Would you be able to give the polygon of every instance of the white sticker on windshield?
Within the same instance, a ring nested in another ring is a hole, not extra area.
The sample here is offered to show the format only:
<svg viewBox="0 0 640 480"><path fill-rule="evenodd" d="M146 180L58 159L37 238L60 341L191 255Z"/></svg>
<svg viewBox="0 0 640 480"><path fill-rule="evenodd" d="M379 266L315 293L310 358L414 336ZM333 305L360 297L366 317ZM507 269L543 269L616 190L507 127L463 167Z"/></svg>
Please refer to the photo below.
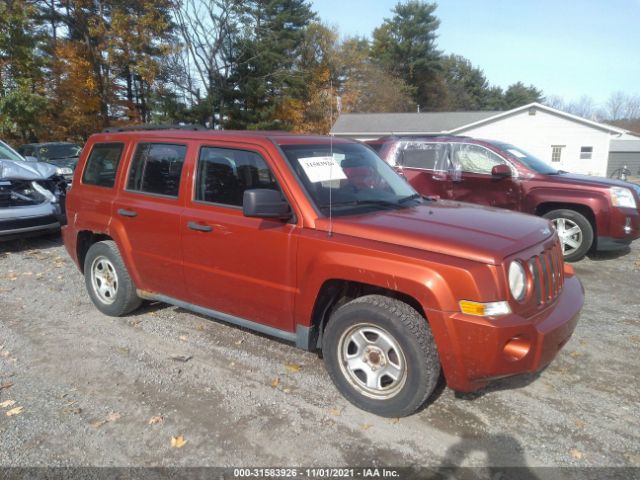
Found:
<svg viewBox="0 0 640 480"><path fill-rule="evenodd" d="M329 181L347 179L347 178L343 170L337 161L332 156L323 156L321 157L314 157L300 158L299 161L307 176L312 183L324 182Z"/></svg>
<svg viewBox="0 0 640 480"><path fill-rule="evenodd" d="M524 153L518 150L514 149L508 149L508 152L519 158L525 158L526 156Z"/></svg>

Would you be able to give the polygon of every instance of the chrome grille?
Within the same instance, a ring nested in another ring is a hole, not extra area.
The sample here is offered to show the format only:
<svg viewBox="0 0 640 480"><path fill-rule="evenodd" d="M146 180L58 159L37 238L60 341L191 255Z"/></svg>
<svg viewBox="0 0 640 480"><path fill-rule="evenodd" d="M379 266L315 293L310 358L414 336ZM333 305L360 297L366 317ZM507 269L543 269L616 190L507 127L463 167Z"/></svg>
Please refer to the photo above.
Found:
<svg viewBox="0 0 640 480"><path fill-rule="evenodd" d="M528 263L533 282L533 295L537 305L542 305L552 302L559 294L564 283L564 262L560 245L557 241L552 247L546 250L539 255L531 258Z"/></svg>

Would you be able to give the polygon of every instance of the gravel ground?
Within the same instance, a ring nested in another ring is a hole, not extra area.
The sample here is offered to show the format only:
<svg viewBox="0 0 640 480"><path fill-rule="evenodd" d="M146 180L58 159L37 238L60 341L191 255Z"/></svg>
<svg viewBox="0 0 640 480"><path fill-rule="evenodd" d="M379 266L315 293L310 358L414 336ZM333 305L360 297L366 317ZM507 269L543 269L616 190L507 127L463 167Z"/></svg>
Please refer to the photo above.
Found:
<svg viewBox="0 0 640 480"><path fill-rule="evenodd" d="M474 466L640 466L638 352L640 345L640 242L624 254L593 257L574 265L587 291L586 304L575 334L556 359L539 377L519 377L500 381L478 395L458 397L450 390L441 387L432 403L417 415L399 420L379 418L353 407L336 392L318 357L277 341L166 305L151 305L125 318L110 318L99 313L90 302L81 276L56 237L0 244L0 466L367 466L371 465ZM187 441L182 448L171 447L172 436ZM192 357L187 361L174 360L174 356ZM20 407L16 415L5 414Z"/></svg>

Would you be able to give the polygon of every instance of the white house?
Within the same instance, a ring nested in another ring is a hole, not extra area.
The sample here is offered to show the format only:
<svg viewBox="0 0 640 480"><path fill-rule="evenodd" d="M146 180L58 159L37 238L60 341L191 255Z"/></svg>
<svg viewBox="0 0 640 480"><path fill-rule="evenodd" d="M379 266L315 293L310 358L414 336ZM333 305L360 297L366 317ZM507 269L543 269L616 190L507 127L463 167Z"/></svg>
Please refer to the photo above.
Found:
<svg viewBox="0 0 640 480"><path fill-rule="evenodd" d="M364 140L393 134L400 135L416 134L427 135L460 135L504 141L518 146L560 169L583 174L606 176L618 167L616 162L609 163L612 141L626 140L625 159L640 163L640 137L620 128L586 119L537 103L533 103L512 110L499 112L454 112L347 114L341 114L330 132L337 136L346 136Z"/></svg>

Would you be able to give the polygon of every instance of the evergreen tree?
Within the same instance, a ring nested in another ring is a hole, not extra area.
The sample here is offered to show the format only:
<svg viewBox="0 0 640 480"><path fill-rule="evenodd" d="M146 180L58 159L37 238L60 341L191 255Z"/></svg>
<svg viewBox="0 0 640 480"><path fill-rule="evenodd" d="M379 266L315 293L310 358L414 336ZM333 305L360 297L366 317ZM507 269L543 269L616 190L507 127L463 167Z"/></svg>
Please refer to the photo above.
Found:
<svg viewBox="0 0 640 480"><path fill-rule="evenodd" d="M400 3L393 9L394 17L385 20L382 25L374 30L373 39L372 58L381 65L383 69L395 77L400 78L415 88L415 100L422 110L435 110L443 107L445 95L443 82L439 75L442 69L440 58L441 52L436 49L436 32L440 22L434 14L436 4L413 0Z"/></svg>
<svg viewBox="0 0 640 480"><path fill-rule="evenodd" d="M542 91L531 85L527 87L521 82L517 82L517 83L510 85L504 93L504 108L508 110L534 102L542 102L544 99Z"/></svg>

